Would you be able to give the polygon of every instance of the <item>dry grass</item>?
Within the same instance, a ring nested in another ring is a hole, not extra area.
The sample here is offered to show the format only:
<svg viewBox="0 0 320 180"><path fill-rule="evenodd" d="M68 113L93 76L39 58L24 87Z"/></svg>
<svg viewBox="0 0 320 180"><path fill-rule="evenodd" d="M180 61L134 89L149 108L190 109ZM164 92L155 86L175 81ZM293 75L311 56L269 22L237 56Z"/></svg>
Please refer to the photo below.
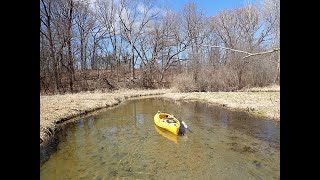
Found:
<svg viewBox="0 0 320 180"><path fill-rule="evenodd" d="M143 96L152 95L157 95L165 93L172 92L173 91L168 89L148 90L129 90L124 89L113 92L105 93L98 91L92 93L88 92L79 93L75 94L55 95L51 96L40 96L40 139L45 140L53 133L57 123L61 121L67 120L92 111L106 107L113 106L118 104L128 98Z"/></svg>
<svg viewBox="0 0 320 180"><path fill-rule="evenodd" d="M195 92L191 93L168 93L161 96L167 98L178 100L194 100L214 104L233 109L242 110L248 111L251 114L257 115L270 118L279 121L280 119L280 92Z"/></svg>
<svg viewBox="0 0 320 180"><path fill-rule="evenodd" d="M82 115L95 110L116 105L129 98L152 95L160 95L160 97L169 98L175 100L192 100L210 103L229 108L234 109L247 111L252 114L267 117L276 120L280 120L280 91L276 90L281 88L278 86L270 86L272 87L258 88L252 88L242 92L203 92L181 93L177 93L177 90L173 89L143 90L128 90L124 89L111 92L104 93L100 91L92 92L84 92L75 94L71 94L47 96L40 96L40 137L44 142L51 135L54 133L57 123Z"/></svg>
<svg viewBox="0 0 320 180"><path fill-rule="evenodd" d="M248 88L244 88L241 90L238 91L241 92L280 92L280 85L279 85L274 84L269 86L263 87L256 87Z"/></svg>

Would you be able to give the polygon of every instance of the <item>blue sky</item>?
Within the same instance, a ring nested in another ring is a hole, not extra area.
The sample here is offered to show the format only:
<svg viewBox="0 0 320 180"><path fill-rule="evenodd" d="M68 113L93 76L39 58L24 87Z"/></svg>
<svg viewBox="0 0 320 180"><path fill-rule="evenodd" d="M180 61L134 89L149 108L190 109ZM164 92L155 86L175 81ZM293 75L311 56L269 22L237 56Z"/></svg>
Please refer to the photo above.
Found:
<svg viewBox="0 0 320 180"><path fill-rule="evenodd" d="M230 9L236 7L241 7L245 5L247 3L245 2L250 2L254 4L255 4L260 0L193 0L193 2L197 4L199 8L203 10L206 16L210 16L214 15L218 12L224 9ZM166 1L168 2L168 5L169 9L179 10L183 8L184 4L188 3L191 0L161 0L163 2L162 6L165 6Z"/></svg>

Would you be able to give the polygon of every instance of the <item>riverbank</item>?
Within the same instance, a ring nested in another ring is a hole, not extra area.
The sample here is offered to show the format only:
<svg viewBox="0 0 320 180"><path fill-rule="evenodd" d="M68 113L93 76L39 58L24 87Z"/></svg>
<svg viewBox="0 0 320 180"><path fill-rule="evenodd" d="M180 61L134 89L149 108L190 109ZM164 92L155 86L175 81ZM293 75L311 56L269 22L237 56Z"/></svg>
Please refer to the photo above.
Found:
<svg viewBox="0 0 320 180"><path fill-rule="evenodd" d="M202 92L182 93L178 93L174 92L168 93L162 95L163 98L167 98L179 101L183 100L188 101L195 101L202 102L227 108L231 110L244 111L252 115L266 118L271 119L275 121L280 121L280 85L269 85L271 86L261 87L244 88L236 92Z"/></svg>
<svg viewBox="0 0 320 180"><path fill-rule="evenodd" d="M120 90L112 92L108 92L104 93L100 91L92 92L85 92L73 94L56 95L48 96L40 96L40 144L54 134L55 129L58 124L71 119L100 109L117 105L126 99L143 96L158 95L173 92L169 89L159 89L157 90Z"/></svg>
<svg viewBox="0 0 320 180"><path fill-rule="evenodd" d="M204 92L182 93L167 93L161 96L162 97L180 101L182 100L203 102L215 105L224 107L232 110L245 111L252 115L268 118L276 121L280 121L280 92L264 92L258 91L260 92Z"/></svg>
<svg viewBox="0 0 320 180"><path fill-rule="evenodd" d="M58 124L68 120L102 108L114 106L130 98L153 95L157 95L160 97L176 100L196 101L205 102L211 104L217 105L236 110L246 111L251 114L265 117L279 121L280 119L280 89L277 85L277 87L247 89L242 92L203 92L179 93L175 90L171 89L145 90L122 90L111 92L86 92L74 94L57 95L49 96L40 96L40 144L54 134L55 129Z"/></svg>

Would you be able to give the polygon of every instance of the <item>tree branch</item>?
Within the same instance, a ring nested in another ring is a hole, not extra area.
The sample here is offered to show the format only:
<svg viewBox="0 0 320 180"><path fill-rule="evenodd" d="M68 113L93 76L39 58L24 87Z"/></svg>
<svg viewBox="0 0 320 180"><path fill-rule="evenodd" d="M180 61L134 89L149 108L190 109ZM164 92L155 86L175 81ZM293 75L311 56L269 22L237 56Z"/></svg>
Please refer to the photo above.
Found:
<svg viewBox="0 0 320 180"><path fill-rule="evenodd" d="M246 54L251 55L251 53L239 50L234 49L221 46L217 46L205 45L200 45L202 44L198 45L198 46L202 46L216 48L220 48L229 50L242 53Z"/></svg>
<svg viewBox="0 0 320 180"><path fill-rule="evenodd" d="M276 51L280 51L280 48L276 48L268 51L256 53L251 53L244 51L234 49L221 46L217 46L205 45L200 45L202 44L198 45L198 46L202 46L216 48L220 48L229 50L242 53L247 54L247 56L244 56L243 59L245 59L252 56L260 55L270 53L272 53Z"/></svg>
<svg viewBox="0 0 320 180"><path fill-rule="evenodd" d="M243 58L243 59L253 56L260 55L264 54L271 53L278 51L280 51L280 48L275 48L277 49L273 49L268 51L256 53L251 53L248 55L244 57Z"/></svg>
<svg viewBox="0 0 320 180"><path fill-rule="evenodd" d="M43 32L42 31L40 28L40 33L44 35L48 40L50 40L48 36Z"/></svg>

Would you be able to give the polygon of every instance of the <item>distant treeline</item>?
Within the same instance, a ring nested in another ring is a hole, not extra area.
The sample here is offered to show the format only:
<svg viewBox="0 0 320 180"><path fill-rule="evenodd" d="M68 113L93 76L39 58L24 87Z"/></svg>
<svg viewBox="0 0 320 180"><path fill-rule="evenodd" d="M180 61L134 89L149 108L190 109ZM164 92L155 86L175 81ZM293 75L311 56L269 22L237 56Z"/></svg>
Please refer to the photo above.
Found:
<svg viewBox="0 0 320 180"><path fill-rule="evenodd" d="M165 3L161 6L156 0L99 0L95 1L75 0L40 0L40 93L45 94L86 91L100 89L141 88L175 87L182 91L231 91L250 86L263 86L280 82L280 4L279 0L263 0L257 4L248 4L243 7L220 11L217 15L208 17L192 2L185 4L180 11L174 11L168 8Z"/></svg>

